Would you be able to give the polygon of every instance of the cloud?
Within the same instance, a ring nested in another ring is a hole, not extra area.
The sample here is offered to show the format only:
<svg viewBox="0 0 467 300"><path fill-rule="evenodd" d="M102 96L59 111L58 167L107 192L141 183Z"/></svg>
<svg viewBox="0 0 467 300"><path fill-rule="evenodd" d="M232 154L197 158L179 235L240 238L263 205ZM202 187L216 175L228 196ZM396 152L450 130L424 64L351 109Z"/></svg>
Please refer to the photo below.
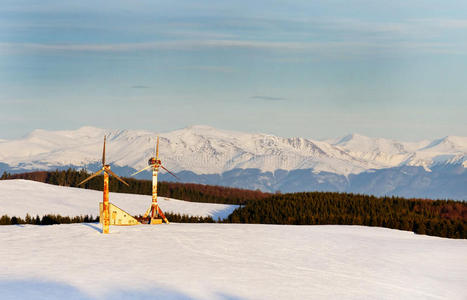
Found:
<svg viewBox="0 0 467 300"><path fill-rule="evenodd" d="M414 53L467 54L467 44L465 38L441 38L453 34L459 34L467 28L467 19L409 19L393 22L372 22L349 18L332 19L326 18L288 19L231 18L226 20L216 20L208 24L194 21L196 26L186 29L188 23L168 22L165 34L166 40L138 42L101 43L0 43L0 53L26 53L75 52L79 53L94 52L116 53L146 51L169 50L188 51L218 49L245 49L259 51L289 52L316 55L347 57L351 56ZM189 68L207 71L231 72L224 67L208 66L194 66ZM239 31L232 33L228 31L235 28ZM244 27L237 27L241 23Z"/></svg>
<svg viewBox="0 0 467 300"><path fill-rule="evenodd" d="M150 88L149 86L141 85L135 85L130 88L139 89L146 89Z"/></svg>
<svg viewBox="0 0 467 300"><path fill-rule="evenodd" d="M411 41L409 42L397 41L389 41L385 42L369 40L363 41L323 41L309 42L269 41L247 40L177 40L173 41L136 43L102 44L50 44L28 43L0 43L0 52L11 52L32 51L36 53L41 52L123 52L142 51L165 50L178 50L187 51L205 49L221 49L225 48L236 49L268 50L314 54L332 55L335 54L349 56L367 54L400 52L401 50L434 53L440 53L465 54L466 45L459 45L456 43ZM206 71L211 67L204 67ZM215 70L215 67L210 69Z"/></svg>
<svg viewBox="0 0 467 300"><path fill-rule="evenodd" d="M2 98L4 99L0 99L0 104L4 105L15 104L27 104L34 103L34 101L29 99L25 99L19 98L21 99L13 98Z"/></svg>
<svg viewBox="0 0 467 300"><path fill-rule="evenodd" d="M411 20L411 22L425 28L430 27L429 30L433 28L444 29L467 29L467 19L438 19L435 18L431 19L415 19Z"/></svg>
<svg viewBox="0 0 467 300"><path fill-rule="evenodd" d="M45 51L65 51L88 52L124 52L133 51L158 50L192 50L206 48L239 48L292 49L304 49L319 46L319 43L285 42L253 41L254 40L233 40L220 39L216 40L182 40L155 42L131 43L94 44L51 44L29 43L0 43L0 48L7 50L22 50Z"/></svg>
<svg viewBox="0 0 467 300"><path fill-rule="evenodd" d="M230 67L222 66L183 66L175 69L184 70L195 70L212 72L229 73L235 72L234 71L234 69Z"/></svg>
<svg viewBox="0 0 467 300"><path fill-rule="evenodd" d="M284 101L287 99L282 97L265 96L253 96L249 98L254 99L261 100L272 101Z"/></svg>

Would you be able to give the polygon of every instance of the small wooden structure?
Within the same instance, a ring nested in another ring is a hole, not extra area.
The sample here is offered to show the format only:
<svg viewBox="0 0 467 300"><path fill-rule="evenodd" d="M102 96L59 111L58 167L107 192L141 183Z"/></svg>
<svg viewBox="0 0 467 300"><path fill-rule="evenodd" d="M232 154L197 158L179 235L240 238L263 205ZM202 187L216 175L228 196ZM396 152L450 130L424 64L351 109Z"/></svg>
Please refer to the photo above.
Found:
<svg viewBox="0 0 467 300"><path fill-rule="evenodd" d="M132 225L136 225L141 224L137 219L115 205L111 203L109 203L109 210L110 216L109 225L125 226ZM101 225L105 219L104 217L103 202L100 202L100 218L99 218Z"/></svg>

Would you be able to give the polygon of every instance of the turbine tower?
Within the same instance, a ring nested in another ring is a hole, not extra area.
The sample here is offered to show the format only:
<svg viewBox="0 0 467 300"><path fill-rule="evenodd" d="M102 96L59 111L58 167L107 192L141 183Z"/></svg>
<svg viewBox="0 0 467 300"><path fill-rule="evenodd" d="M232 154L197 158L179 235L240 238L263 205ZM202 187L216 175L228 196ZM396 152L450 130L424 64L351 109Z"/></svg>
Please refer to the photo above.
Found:
<svg viewBox="0 0 467 300"><path fill-rule="evenodd" d="M105 154L106 136L104 136L103 152L102 159L102 169L94 173L80 183L78 184L81 185L93 178L99 175L103 172L104 174L103 202L103 229L102 234L109 234L110 215L109 202L109 174L113 176L124 184L129 186L127 183L113 172L111 171L110 166L105 164Z"/></svg>
<svg viewBox="0 0 467 300"><path fill-rule="evenodd" d="M143 217L144 219L148 218L150 213L150 217L149 224L161 224L162 220L158 217L160 216L168 225L169 222L162 211L158 204L157 199L157 179L159 168L162 168L177 179L179 179L178 177L166 168L161 164L161 160L159 158L159 137L157 137L156 145L155 149L156 155L155 157L151 157L148 161L148 166L139 171L138 171L131 175L131 177L143 171L148 169L152 169L153 173L152 180L152 203L150 208L148 209Z"/></svg>

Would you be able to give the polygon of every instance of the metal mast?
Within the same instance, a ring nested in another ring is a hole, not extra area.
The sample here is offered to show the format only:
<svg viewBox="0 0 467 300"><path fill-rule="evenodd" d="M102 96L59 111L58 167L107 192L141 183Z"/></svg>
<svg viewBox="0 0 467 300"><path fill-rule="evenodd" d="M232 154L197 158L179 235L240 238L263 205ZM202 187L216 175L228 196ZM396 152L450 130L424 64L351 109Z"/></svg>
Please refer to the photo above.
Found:
<svg viewBox="0 0 467 300"><path fill-rule="evenodd" d="M102 222L103 226L102 233L107 235L109 232L110 219L109 192L109 174L113 176L120 181L126 185L129 186L125 181L118 176L110 169L110 165L105 165L105 156L106 136L104 136L104 140L102 160L102 169L94 173L90 176L81 182L79 185L83 184L93 178L97 176L103 172L104 174L103 200L103 218Z"/></svg>
<svg viewBox="0 0 467 300"><path fill-rule="evenodd" d="M155 149L155 157L151 157L148 162L148 166L139 171L131 175L133 176L143 171L148 169L152 169L152 203L150 208L146 212L143 218L147 218L150 216L149 224L159 224L163 221L158 217L161 217L168 225L169 222L162 211L158 204L157 199L157 188L158 176L159 168L163 168L166 171L173 176L178 179L179 178L167 169L161 164L161 160L159 158L159 137L157 137Z"/></svg>

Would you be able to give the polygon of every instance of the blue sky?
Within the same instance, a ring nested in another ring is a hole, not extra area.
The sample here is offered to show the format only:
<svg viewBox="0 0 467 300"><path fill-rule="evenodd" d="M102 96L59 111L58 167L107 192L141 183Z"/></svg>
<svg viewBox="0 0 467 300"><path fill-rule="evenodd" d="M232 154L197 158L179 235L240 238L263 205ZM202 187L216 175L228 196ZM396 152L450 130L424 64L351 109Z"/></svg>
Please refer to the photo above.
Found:
<svg viewBox="0 0 467 300"><path fill-rule="evenodd" d="M373 136L410 140L467 134L467 1L239 1L156 1L34 1L6 0L0 7L0 138L16 138L34 129L73 129L86 125L110 128L167 131L195 124L203 124L225 129L317 138L337 137L353 132Z"/></svg>

